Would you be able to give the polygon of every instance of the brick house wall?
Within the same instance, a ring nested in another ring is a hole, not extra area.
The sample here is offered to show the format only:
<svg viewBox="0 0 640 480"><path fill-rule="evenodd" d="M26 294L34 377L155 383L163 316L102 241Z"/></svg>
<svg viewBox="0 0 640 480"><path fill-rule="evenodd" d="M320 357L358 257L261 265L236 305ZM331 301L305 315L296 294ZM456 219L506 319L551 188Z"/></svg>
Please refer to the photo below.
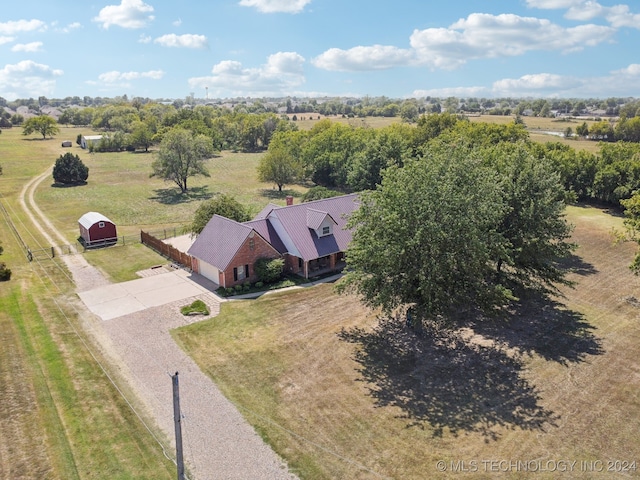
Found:
<svg viewBox="0 0 640 480"><path fill-rule="evenodd" d="M301 274L304 268L303 266L300 266L300 258L289 254L285 254L285 271L289 273L296 274Z"/></svg>
<svg viewBox="0 0 640 480"><path fill-rule="evenodd" d="M254 283L258 280L254 270L254 263L260 258L280 258L281 256L278 251L274 248L259 235L254 234L253 237L247 238L236 254L226 270L220 274L220 285L224 285L227 289L237 284L242 284L246 282ZM248 266L249 273L244 275L244 278L235 279L234 269L246 268Z"/></svg>

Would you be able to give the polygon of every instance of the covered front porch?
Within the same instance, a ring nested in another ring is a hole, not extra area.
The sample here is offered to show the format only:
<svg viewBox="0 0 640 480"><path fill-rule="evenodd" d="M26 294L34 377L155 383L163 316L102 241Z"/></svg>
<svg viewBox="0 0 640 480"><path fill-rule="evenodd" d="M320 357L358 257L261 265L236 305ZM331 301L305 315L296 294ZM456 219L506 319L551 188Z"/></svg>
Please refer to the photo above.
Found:
<svg viewBox="0 0 640 480"><path fill-rule="evenodd" d="M303 268L303 276L306 278L314 278L329 273L342 270L346 265L344 252L337 252L339 253L332 254L305 262Z"/></svg>

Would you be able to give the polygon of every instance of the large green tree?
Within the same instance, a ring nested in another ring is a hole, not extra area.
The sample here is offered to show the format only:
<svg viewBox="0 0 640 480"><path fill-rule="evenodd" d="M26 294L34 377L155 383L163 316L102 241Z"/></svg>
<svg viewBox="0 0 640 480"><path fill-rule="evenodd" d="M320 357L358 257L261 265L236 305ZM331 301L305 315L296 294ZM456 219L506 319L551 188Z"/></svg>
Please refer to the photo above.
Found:
<svg viewBox="0 0 640 480"><path fill-rule="evenodd" d="M65 154L60 156L56 161L53 170L53 177L56 183L67 184L79 184L87 181L89 169L81 160L77 155L68 152Z"/></svg>
<svg viewBox="0 0 640 480"><path fill-rule="evenodd" d="M156 176L168 181L174 182L180 189L183 194L189 189L187 183L189 177L199 175L210 176L204 162L214 154L210 139L203 135L194 135L189 131L179 128L175 128L168 131L162 139L156 159L152 164L152 177Z"/></svg>
<svg viewBox="0 0 640 480"><path fill-rule="evenodd" d="M41 116L32 117L26 120L23 124L23 135L29 135L35 132L40 133L45 140L47 136L53 137L54 135L59 133L59 128L55 119L47 115L39 115Z"/></svg>
<svg viewBox="0 0 640 480"><path fill-rule="evenodd" d="M503 143L482 152L487 161L499 174L501 191L506 210L497 231L506 242L505 247L496 259L496 268L500 282L539 290L543 292L555 291L556 284L568 284L565 278L566 270L558 265L558 260L567 257L574 248L574 244L569 241L572 229L564 217L564 212L568 195L563 186L560 175L549 160L535 158L523 144Z"/></svg>
<svg viewBox="0 0 640 480"><path fill-rule="evenodd" d="M212 217L216 214L239 222L244 222L250 220L250 216L246 208L231 196L225 194L221 194L212 199L203 202L196 210L192 224L190 228L190 232L196 235L200 233Z"/></svg>
<svg viewBox="0 0 640 480"><path fill-rule="evenodd" d="M261 182L271 182L277 185L279 191L282 191L283 186L292 183L299 178L302 172L302 164L291 154L290 150L281 145L274 145L269 146L269 151L261 159L257 169L258 177Z"/></svg>
<svg viewBox="0 0 640 480"><path fill-rule="evenodd" d="M358 293L366 305L381 308L388 313L399 307L411 308L416 314L413 319L446 321L463 308L476 309L488 313L506 305L521 289L534 289L543 293L555 292L557 283L568 283L558 261L572 250L573 245L567 241L571 229L563 217L565 193L559 178L548 162L539 161L529 154L525 145L470 148L460 138L457 143L435 142L425 149L422 157L407 162L403 168L391 167L384 172L382 184L375 190L361 195L361 205L348 222L354 233L347 255L347 273L339 289Z"/></svg>
<svg viewBox="0 0 640 480"><path fill-rule="evenodd" d="M360 207L349 220L349 227L354 229L353 238L347 253L347 272L339 287L340 291L356 292L367 306L382 308L387 314L399 307L411 307L419 314L414 318L445 319L460 306L471 305L487 308L505 303L510 296L508 291L489 280L495 277L494 260L507 246L496 230L506 211L499 189L494 187L500 182L496 171L484 165L481 158L458 151L447 153L427 153L420 159L408 161L403 168L392 167L386 170L381 184L376 190L362 193Z"/></svg>

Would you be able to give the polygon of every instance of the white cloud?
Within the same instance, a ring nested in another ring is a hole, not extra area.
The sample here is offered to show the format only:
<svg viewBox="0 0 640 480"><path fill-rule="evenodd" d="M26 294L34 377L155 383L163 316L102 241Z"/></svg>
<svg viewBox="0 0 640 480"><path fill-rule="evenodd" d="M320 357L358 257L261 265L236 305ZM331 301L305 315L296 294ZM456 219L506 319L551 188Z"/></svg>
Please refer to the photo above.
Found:
<svg viewBox="0 0 640 480"><path fill-rule="evenodd" d="M429 96L442 98L447 97L456 97L460 98L469 97L485 96L489 93L486 87L475 86L471 87L450 87L422 90L415 90L411 96L415 98L425 97Z"/></svg>
<svg viewBox="0 0 640 480"><path fill-rule="evenodd" d="M583 78L545 73L531 74L513 79L508 78L499 80L493 83L490 95L497 97L524 97L553 98L604 98L614 96L627 96L629 91L634 91L640 81L640 64L631 64L627 67L609 72L609 75L600 77L587 77Z"/></svg>
<svg viewBox="0 0 640 480"><path fill-rule="evenodd" d="M64 27L57 30L58 31L62 33L69 33L72 31L83 27L82 26L79 22L73 22Z"/></svg>
<svg viewBox="0 0 640 480"><path fill-rule="evenodd" d="M300 13L307 4L311 3L311 0L241 0L238 5L249 7L255 7L260 13Z"/></svg>
<svg viewBox="0 0 640 480"><path fill-rule="evenodd" d="M138 40L139 43L147 44L151 42L153 37L142 34L141 34Z"/></svg>
<svg viewBox="0 0 640 480"><path fill-rule="evenodd" d="M56 84L56 78L63 75L63 71L58 69L53 69L46 65L37 63L30 60L25 60L15 64L6 66L0 70L0 96L12 101L17 98L26 98L42 96L52 96L54 92Z"/></svg>
<svg viewBox="0 0 640 480"><path fill-rule="evenodd" d="M15 37L4 36L0 36L0 45L13 42L15 39Z"/></svg>
<svg viewBox="0 0 640 480"><path fill-rule="evenodd" d="M585 0L526 0L527 5L532 8L549 9L564 9L572 7L581 4Z"/></svg>
<svg viewBox="0 0 640 480"><path fill-rule="evenodd" d="M555 97L560 96L565 92L572 92L580 88L585 84L585 80L572 77L546 73L533 74L525 75L517 79L504 79L494 82L493 87L493 91L496 96L529 96L540 97L551 96Z"/></svg>
<svg viewBox="0 0 640 480"><path fill-rule="evenodd" d="M604 15L607 21L610 22L613 27L627 27L640 29L640 14L634 14L629 11L629 7L626 5L618 5L605 9Z"/></svg>
<svg viewBox="0 0 640 480"><path fill-rule="evenodd" d="M416 30L411 36L411 45L416 51L420 62L433 68L453 69L473 59L519 56L529 51L542 50L570 52L582 49L586 46L594 46L607 40L615 33L613 28L595 25L582 25L571 28L564 28L547 20L510 14L495 15L474 13L455 23L447 29L440 28L436 29Z"/></svg>
<svg viewBox="0 0 640 480"><path fill-rule="evenodd" d="M33 19L31 20L20 20L16 21L0 22L0 34L7 35L14 35L18 33L24 32L28 32L38 30L46 30L46 26L44 22L40 20Z"/></svg>
<svg viewBox="0 0 640 480"><path fill-rule="evenodd" d="M410 37L411 49L404 49L393 46L359 46L346 50L334 48L327 50L313 60L314 66L327 70L354 71L369 71L409 65L424 65L434 69L456 69L470 60L519 56L535 50L572 52L607 41L614 35L615 29L611 27L588 24L570 28L565 28L548 20L509 14L496 15L473 13L465 19L461 19L447 28L432 28L421 30L414 30Z"/></svg>
<svg viewBox="0 0 640 480"><path fill-rule="evenodd" d="M526 0L529 7L544 9L567 9L565 17L572 20L581 21L586 21L600 17L605 18L614 28L627 27L640 29L640 14L631 13L629 6L624 4L615 5L610 7L604 6L594 0Z"/></svg>
<svg viewBox="0 0 640 480"><path fill-rule="evenodd" d="M128 81L146 78L157 80L161 79L164 76L165 72L161 70L151 70L153 71L141 72L126 72L112 71L101 74L98 77L101 82L108 84L112 84L120 82L128 82Z"/></svg>
<svg viewBox="0 0 640 480"><path fill-rule="evenodd" d="M189 88L193 90L209 88L210 95L221 96L233 95L238 96L250 95L254 96L282 94L288 94L305 82L303 71L304 58L295 52L279 52L268 57L267 63L257 68L245 68L240 62L228 60L216 64L212 69L213 76L189 78Z"/></svg>
<svg viewBox="0 0 640 480"><path fill-rule="evenodd" d="M182 21L179 17L179 19L173 22L172 23L173 26L178 27L182 25Z"/></svg>
<svg viewBox="0 0 640 480"><path fill-rule="evenodd" d="M155 39L154 42L166 47L188 48L192 48L196 49L201 48L206 48L208 45L206 36L202 35L186 34L182 35L168 34Z"/></svg>
<svg viewBox="0 0 640 480"><path fill-rule="evenodd" d="M10 51L17 52L37 52L42 51L43 42L36 41L38 42L32 42L25 44L17 44L12 47Z"/></svg>
<svg viewBox="0 0 640 480"><path fill-rule="evenodd" d="M409 64L413 61L414 53L410 50L402 49L392 46L375 45L371 46L359 46L346 50L335 48L331 48L312 60L312 62L316 67L327 70L338 71L365 71L386 69L398 66L403 66Z"/></svg>
<svg viewBox="0 0 640 480"><path fill-rule="evenodd" d="M617 70L611 72L612 75L617 76L632 78L640 79L640 64L632 64L627 67L623 69Z"/></svg>
<svg viewBox="0 0 640 480"><path fill-rule="evenodd" d="M141 0L121 0L121 5L109 5L100 10L99 15L92 20L100 24L106 30L112 25L119 26L123 28L132 29L142 28L148 25L155 18L151 13L155 9L150 5L146 4Z"/></svg>

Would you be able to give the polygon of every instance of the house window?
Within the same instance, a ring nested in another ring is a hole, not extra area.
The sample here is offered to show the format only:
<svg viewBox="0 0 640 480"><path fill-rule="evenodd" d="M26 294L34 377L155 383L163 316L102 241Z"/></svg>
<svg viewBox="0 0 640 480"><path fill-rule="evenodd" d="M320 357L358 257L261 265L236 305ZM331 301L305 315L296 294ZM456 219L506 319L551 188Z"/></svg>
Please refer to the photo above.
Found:
<svg viewBox="0 0 640 480"><path fill-rule="evenodd" d="M103 228L105 227L105 223L101 221L101 222L98 223L99 228Z"/></svg>
<svg viewBox="0 0 640 480"><path fill-rule="evenodd" d="M249 239L249 246L250 250L254 250L255 244L255 242L253 238Z"/></svg>
<svg viewBox="0 0 640 480"><path fill-rule="evenodd" d="M246 266L234 267L233 271L234 273L234 281L238 281L243 280L247 276L248 270L248 265L244 265Z"/></svg>
<svg viewBox="0 0 640 480"><path fill-rule="evenodd" d="M329 235L330 233L330 226L324 226L322 232L322 236Z"/></svg>

